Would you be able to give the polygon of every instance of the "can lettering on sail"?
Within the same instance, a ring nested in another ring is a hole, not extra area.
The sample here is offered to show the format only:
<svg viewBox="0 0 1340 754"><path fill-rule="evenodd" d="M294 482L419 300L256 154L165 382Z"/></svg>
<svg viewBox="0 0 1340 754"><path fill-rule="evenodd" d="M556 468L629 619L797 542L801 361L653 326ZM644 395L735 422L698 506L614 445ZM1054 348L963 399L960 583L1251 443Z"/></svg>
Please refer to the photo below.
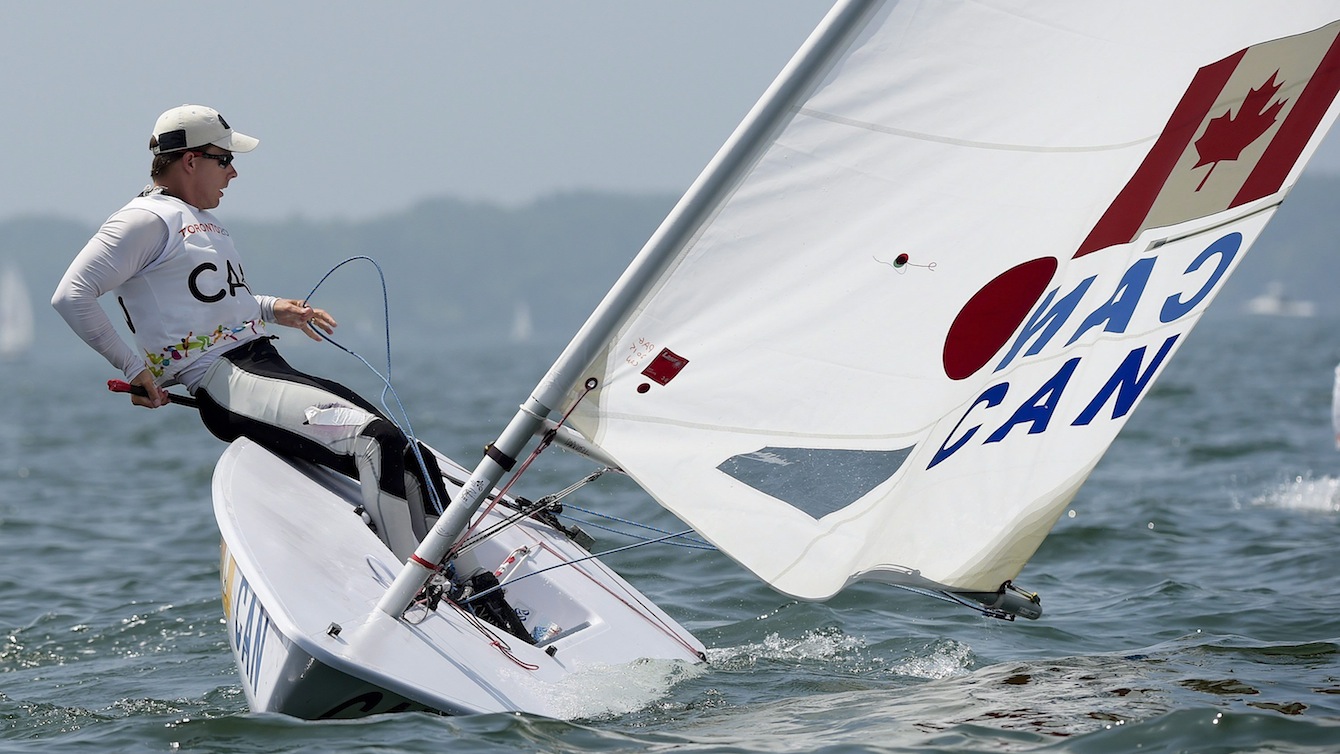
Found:
<svg viewBox="0 0 1340 754"><path fill-rule="evenodd" d="M974 442L987 446L1025 435L1036 435L1056 426L1059 415L1069 427L1086 427L1101 420L1125 420L1164 364L1238 262L1244 234L1232 230L1202 248L1192 238L1158 247L1159 254L1139 257L1117 275L1100 271L1050 290L1029 315L991 373L1010 376L981 390L949 429L925 468L932 469ZM1074 379L1081 370L1087 374L1083 381Z"/></svg>

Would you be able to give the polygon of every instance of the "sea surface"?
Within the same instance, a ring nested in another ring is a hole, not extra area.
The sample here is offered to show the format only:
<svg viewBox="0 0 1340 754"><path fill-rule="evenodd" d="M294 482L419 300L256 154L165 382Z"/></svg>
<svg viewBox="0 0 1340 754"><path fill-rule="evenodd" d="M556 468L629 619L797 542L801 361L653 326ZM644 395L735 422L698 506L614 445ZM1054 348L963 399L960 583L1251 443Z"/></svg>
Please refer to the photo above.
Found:
<svg viewBox="0 0 1340 754"><path fill-rule="evenodd" d="M212 466L222 449L187 408L138 409L102 388L111 370L70 336L42 345L21 362L0 363L5 398L0 431L0 746L2 752L875 752L1326 752L1340 750L1340 460L1329 423L1333 369L1340 356L1340 321L1212 314L1195 330L1018 581L1043 595L1044 618L1010 623L888 588L861 585L824 604L797 603L770 590L719 553L650 546L611 556L606 561L706 642L711 664L695 673L619 669L575 702L569 721L507 714L452 718L413 713L342 722L311 722L248 711L224 633L218 581L218 538L208 495ZM502 427L562 344L505 344L489 347L400 343L391 377L420 437L470 466ZM626 480L603 480L581 492L581 503L669 529L676 523ZM375 377L348 355L289 336L279 344L294 362L377 394ZM519 486L529 498L560 489L590 468L553 450ZM626 544L617 534L597 532L602 547ZM380 365L377 338L359 352Z"/></svg>

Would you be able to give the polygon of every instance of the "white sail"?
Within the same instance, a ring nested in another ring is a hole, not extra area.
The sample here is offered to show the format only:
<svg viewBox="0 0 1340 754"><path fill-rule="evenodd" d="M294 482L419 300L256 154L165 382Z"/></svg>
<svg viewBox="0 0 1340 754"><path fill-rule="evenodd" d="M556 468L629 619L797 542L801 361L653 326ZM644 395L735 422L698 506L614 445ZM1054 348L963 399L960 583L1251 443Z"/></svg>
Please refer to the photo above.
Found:
<svg viewBox="0 0 1340 754"><path fill-rule="evenodd" d="M841 2L662 227L592 321L615 316L614 336L602 345L573 341L562 361L602 348L584 376L599 381L574 412L571 423L666 507L778 590L802 599L825 599L857 579L991 593L1020 571L1289 190L1336 116L1338 5L1333 2L1174 1L1104 2ZM626 314L609 314L630 288L641 288Z"/></svg>
<svg viewBox="0 0 1340 754"><path fill-rule="evenodd" d="M27 289L17 268L6 263L0 270L0 358L8 358L20 355L31 346L34 336L34 325L32 304Z"/></svg>
<svg viewBox="0 0 1340 754"><path fill-rule="evenodd" d="M1245 306L1246 312L1257 315L1308 318L1315 316L1316 312L1316 303L1311 301L1293 299L1286 295L1283 282L1277 281L1271 281L1266 287L1265 291L1247 301Z"/></svg>
<svg viewBox="0 0 1340 754"><path fill-rule="evenodd" d="M512 343L529 343L533 337L533 322L530 309L527 303L523 301L516 304L509 337Z"/></svg>

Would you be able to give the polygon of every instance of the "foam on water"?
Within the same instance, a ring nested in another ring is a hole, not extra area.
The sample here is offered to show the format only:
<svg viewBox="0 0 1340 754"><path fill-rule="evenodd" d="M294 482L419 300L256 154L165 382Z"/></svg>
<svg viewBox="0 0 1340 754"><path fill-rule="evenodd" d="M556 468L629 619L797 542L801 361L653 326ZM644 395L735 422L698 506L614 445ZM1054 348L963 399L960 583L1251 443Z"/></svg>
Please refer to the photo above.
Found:
<svg viewBox="0 0 1340 754"><path fill-rule="evenodd" d="M865 646L864 640L849 636L834 628L821 628L805 632L798 637L787 638L778 633L767 634L760 642L734 647L708 649L708 660L715 666L727 669L739 669L752 666L762 661L797 661L832 660L856 651Z"/></svg>
<svg viewBox="0 0 1340 754"><path fill-rule="evenodd" d="M559 719L567 720L604 718L636 712L644 709L666 696L675 685L701 676L708 671L702 666L671 660L643 660L619 665L593 665L569 676L560 683L545 687Z"/></svg>
<svg viewBox="0 0 1340 754"><path fill-rule="evenodd" d="M928 647L926 654L909 658L894 665L891 670L900 675L931 680L939 680L967 674L975 661L975 655L969 645L953 640L945 640Z"/></svg>
<svg viewBox="0 0 1340 754"><path fill-rule="evenodd" d="M1314 479L1307 476L1299 475L1256 498L1251 501L1253 505L1303 511L1332 512L1340 512L1340 478L1324 476Z"/></svg>

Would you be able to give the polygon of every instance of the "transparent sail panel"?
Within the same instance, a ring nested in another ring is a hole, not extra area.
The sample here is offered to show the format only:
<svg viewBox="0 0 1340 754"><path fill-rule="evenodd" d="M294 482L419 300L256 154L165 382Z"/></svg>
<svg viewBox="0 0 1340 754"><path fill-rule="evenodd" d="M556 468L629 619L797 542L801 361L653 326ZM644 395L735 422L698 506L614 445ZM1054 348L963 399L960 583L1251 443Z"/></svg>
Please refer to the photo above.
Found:
<svg viewBox="0 0 1340 754"><path fill-rule="evenodd" d="M766 447L753 452L734 456L716 467L721 471L759 491L788 503L817 519L851 504L894 475L911 452L911 447L890 451Z"/></svg>

